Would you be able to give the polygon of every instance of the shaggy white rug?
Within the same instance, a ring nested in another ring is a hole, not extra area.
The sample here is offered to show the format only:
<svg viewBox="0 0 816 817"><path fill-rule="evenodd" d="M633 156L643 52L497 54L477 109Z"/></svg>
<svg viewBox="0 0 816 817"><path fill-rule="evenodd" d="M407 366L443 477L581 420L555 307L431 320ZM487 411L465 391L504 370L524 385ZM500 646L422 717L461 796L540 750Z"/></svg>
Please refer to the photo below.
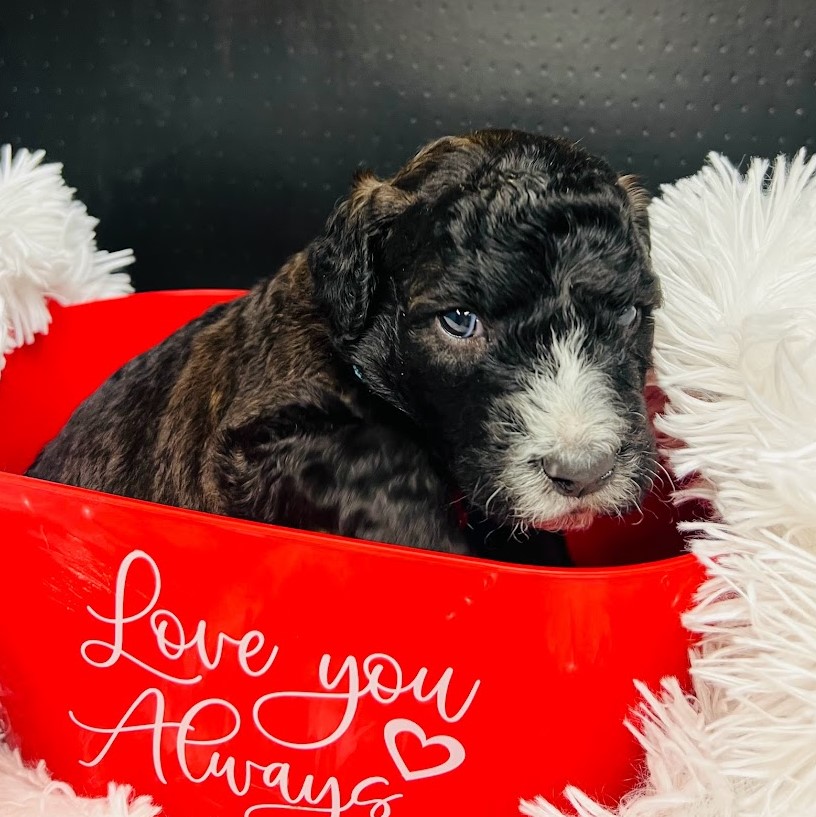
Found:
<svg viewBox="0 0 816 817"><path fill-rule="evenodd" d="M40 150L33 153L23 149L14 154L9 144L0 147L0 372L4 367L6 355L15 348L33 341L35 333L46 332L50 321L47 303L49 299L65 305L118 296L132 292L129 275L117 271L135 261L131 249L111 253L96 249L95 229L99 221L89 215L84 205L73 198L75 190L67 186L62 177L62 164L42 162L46 152Z"/></svg>
<svg viewBox="0 0 816 817"><path fill-rule="evenodd" d="M816 812L816 157L807 162L802 152L789 164L779 157L769 175L769 162L754 160L744 178L726 159L713 153L703 171L664 189L651 206L654 264L663 284L665 304L657 319L656 374L670 401L660 430L685 445L669 452L676 474L703 477L689 493L712 501L721 522L698 526L692 549L710 573L684 623L701 638L692 655L693 694L686 696L672 678L656 694L641 688L643 702L631 726L646 751L645 781L614 810L602 808L576 789L566 793L579 817L812 817ZM521 806L528 817L559 817L563 813L541 799Z"/></svg>
<svg viewBox="0 0 816 817"><path fill-rule="evenodd" d="M702 638L692 657L694 694L685 695L672 678L657 693L642 688L643 703L632 725L647 753L644 783L615 810L603 809L576 789L567 791L579 817L811 817L816 811L816 464L816 164L799 155L789 167L780 159L769 184L767 162L755 162L744 178L723 158L712 154L709 165L695 176L666 187L651 206L654 264L664 287L665 303L657 322L657 374L670 401L660 430L685 446L670 453L678 475L703 475L692 494L712 501L722 521L700 525L692 548L711 573L686 624ZM145 798L133 799L129 788L112 786L107 798L88 800L76 797L67 786L50 781L44 768L25 770L14 752L0 745L0 816L11 817L153 817L160 811ZM11 312L0 251L0 339L11 326L11 347L48 323L35 299L53 290L46 285L27 292L22 312L39 318L27 323ZM541 799L521 806L529 817L559 817L562 813Z"/></svg>
<svg viewBox="0 0 816 817"><path fill-rule="evenodd" d="M50 779L44 763L40 762L36 768L25 768L18 753L0 745L0 816L5 817L155 817L161 812L147 796L134 797L131 787L109 784L107 798L79 798L68 785Z"/></svg>

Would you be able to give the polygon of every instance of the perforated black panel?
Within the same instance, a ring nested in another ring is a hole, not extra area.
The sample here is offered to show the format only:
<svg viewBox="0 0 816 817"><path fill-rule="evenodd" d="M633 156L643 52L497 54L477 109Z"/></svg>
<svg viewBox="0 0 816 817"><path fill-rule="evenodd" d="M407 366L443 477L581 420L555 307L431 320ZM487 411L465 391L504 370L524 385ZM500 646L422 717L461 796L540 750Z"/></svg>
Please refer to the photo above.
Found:
<svg viewBox="0 0 816 817"><path fill-rule="evenodd" d="M390 172L426 139L494 124L565 134L606 155L617 168L642 174L650 188L697 169L709 149L722 150L734 159L814 147L816 131L816 5L810 0L738 3L707 0L561 3L466 0L166 0L5 1L0 16L0 142L47 149L50 159L65 162L67 178L100 221L99 238L104 247L134 246L139 260L134 272L138 288L244 285L273 270L285 256L312 238L359 163Z"/></svg>

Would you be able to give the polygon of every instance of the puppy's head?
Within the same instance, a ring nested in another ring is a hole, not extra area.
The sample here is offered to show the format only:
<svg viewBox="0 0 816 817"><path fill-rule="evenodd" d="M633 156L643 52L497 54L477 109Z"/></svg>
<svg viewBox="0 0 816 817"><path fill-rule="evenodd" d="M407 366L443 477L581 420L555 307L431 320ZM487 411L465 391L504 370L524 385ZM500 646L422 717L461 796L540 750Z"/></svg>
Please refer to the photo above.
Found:
<svg viewBox="0 0 816 817"><path fill-rule="evenodd" d="M497 521L553 528L581 527L597 514L622 512L638 502L656 465L643 394L653 338L652 312L660 297L649 263L647 198L627 177L618 177L607 164L565 141L511 131L481 131L466 137L445 138L428 145L389 181L359 174L351 194L330 217L325 234L311 245L309 255L317 301L327 317L337 349L361 372L372 391L413 418L426 433L452 479L474 505Z"/></svg>

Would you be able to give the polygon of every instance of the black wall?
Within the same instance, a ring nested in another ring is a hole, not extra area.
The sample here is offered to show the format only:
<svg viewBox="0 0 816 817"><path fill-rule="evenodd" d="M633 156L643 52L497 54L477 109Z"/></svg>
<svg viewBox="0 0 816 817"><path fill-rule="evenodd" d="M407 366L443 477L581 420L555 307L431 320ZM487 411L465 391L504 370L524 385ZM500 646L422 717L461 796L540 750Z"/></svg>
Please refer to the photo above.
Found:
<svg viewBox="0 0 816 817"><path fill-rule="evenodd" d="M391 172L428 138L483 126L512 126L568 135L607 157L619 170L640 173L650 188L696 170L712 148L738 161L749 155L770 155L816 145L816 3L812 0L738 3L707 0L563 2L460 0L91 0L72 2L0 0L0 143L46 149L50 160L63 161L67 179L101 223L97 233L103 248L135 247L138 261L133 273L138 289L246 285L269 272L316 233L358 164Z"/></svg>

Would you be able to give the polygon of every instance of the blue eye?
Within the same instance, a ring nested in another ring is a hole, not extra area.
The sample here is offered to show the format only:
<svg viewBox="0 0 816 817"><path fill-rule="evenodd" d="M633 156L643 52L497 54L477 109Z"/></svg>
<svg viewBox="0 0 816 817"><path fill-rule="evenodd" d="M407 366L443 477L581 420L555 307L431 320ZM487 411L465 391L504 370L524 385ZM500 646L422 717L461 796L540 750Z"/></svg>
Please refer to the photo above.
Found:
<svg viewBox="0 0 816 817"><path fill-rule="evenodd" d="M481 320L473 313L469 311L460 309L455 309L439 315L439 323L443 330L450 335L459 339L470 339L482 335L484 332Z"/></svg>
<svg viewBox="0 0 816 817"><path fill-rule="evenodd" d="M640 315L640 310L635 306L633 305L620 312L616 318L616 323L622 327L627 328L632 326Z"/></svg>

